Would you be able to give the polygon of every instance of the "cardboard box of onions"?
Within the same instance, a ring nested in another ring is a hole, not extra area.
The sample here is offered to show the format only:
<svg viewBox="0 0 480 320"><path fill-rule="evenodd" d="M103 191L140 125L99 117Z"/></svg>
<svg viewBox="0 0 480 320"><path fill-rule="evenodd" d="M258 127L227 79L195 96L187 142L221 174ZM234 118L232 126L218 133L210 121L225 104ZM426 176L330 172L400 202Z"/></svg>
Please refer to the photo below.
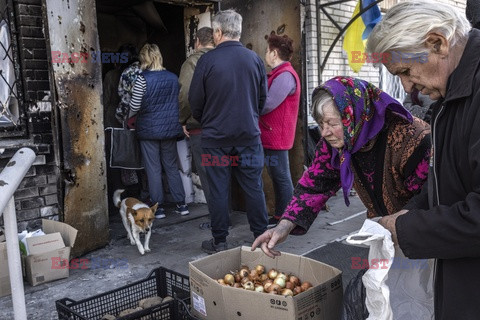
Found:
<svg viewBox="0 0 480 320"><path fill-rule="evenodd" d="M341 271L333 267L311 259L296 255L285 253L274 259L269 258L259 248L253 252L246 246L224 251L189 263L190 288L192 311L195 316L201 319L216 320L245 319L264 319L268 320L283 319L336 320L340 318L343 294Z"/></svg>

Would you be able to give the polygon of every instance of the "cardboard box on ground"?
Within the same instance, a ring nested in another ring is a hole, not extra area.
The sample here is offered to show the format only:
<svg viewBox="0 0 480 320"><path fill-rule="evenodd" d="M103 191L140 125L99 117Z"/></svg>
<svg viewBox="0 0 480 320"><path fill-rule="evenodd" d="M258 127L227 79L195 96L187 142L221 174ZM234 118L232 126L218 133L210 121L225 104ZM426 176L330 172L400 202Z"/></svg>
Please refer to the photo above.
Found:
<svg viewBox="0 0 480 320"><path fill-rule="evenodd" d="M31 286L35 286L47 282L68 277L69 275L69 269L68 265L70 256L70 252L75 242L77 231L76 229L64 223L51 220L42 219L42 229L45 235L25 239L29 254L28 256L22 256L22 266L24 276ZM11 290L8 265L7 248L4 236L0 236L0 297L11 294Z"/></svg>
<svg viewBox="0 0 480 320"><path fill-rule="evenodd" d="M69 261L71 249L74 245L77 233L76 229L64 223L52 220L42 219L42 229L45 235L41 236L26 238L29 255L22 258L25 276L30 285L35 286L47 282L68 277L69 275Z"/></svg>
<svg viewBox="0 0 480 320"><path fill-rule="evenodd" d="M192 312L200 319L216 320L243 319L264 319L268 320L281 319L335 320L340 319L343 295L341 271L333 267L311 259L296 255L285 253L274 259L268 257L258 249L253 252L246 246L221 252L189 263ZM237 270L243 265L253 268L260 263L267 270L274 268L282 272L295 274L303 281L309 281L314 287L293 297L256 292L222 285L218 283L216 279L223 278L226 273Z"/></svg>

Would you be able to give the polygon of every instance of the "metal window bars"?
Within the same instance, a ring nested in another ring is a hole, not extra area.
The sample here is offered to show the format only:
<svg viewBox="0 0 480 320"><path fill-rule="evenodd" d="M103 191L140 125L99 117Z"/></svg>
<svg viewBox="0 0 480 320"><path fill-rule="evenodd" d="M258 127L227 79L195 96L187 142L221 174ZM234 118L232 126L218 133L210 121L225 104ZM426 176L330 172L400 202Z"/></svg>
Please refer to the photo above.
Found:
<svg viewBox="0 0 480 320"><path fill-rule="evenodd" d="M21 69L19 55L19 48L17 36L18 34L16 25L14 8L12 0L0 0L0 137L13 137L24 136L26 133L25 106L22 88L21 75Z"/></svg>

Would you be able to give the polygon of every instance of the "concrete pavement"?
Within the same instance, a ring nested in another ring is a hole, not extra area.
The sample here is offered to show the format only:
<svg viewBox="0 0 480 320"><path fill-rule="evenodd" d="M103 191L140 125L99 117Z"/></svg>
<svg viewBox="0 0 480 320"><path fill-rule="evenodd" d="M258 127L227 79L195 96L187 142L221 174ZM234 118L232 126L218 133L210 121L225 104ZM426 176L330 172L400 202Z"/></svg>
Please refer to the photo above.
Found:
<svg viewBox="0 0 480 320"><path fill-rule="evenodd" d="M152 251L141 257L135 245L131 247L120 219L117 215L111 217L110 230L110 243L105 247L81 257L93 261L101 261L101 267L71 270L70 277L34 287L25 284L28 319L57 319L54 301L66 297L76 300L87 298L145 278L151 270L160 266L188 275L188 262L207 256L200 248L201 242L211 238L210 230L200 230L198 224L209 221L207 205L191 204L189 215L183 216L173 213L173 208L167 208L167 218L155 221L154 228L150 243ZM366 213L355 215L365 210L358 197L352 195L350 207L346 207L341 193L328 201L330 212L322 211L307 234L302 236L289 236L285 242L277 246L280 251L304 255L330 242L344 238L359 229L366 217ZM230 231L229 242L234 245L252 245L254 235L250 232L245 213L234 211L231 215L233 227ZM11 296L0 298L0 319L13 319Z"/></svg>

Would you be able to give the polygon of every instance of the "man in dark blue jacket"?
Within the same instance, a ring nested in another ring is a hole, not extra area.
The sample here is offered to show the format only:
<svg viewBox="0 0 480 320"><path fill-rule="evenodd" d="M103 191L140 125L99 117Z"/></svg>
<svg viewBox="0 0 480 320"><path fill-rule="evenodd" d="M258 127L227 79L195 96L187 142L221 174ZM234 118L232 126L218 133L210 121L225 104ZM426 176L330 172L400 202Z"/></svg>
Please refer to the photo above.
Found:
<svg viewBox="0 0 480 320"><path fill-rule="evenodd" d="M431 125L432 154L429 164L428 182L424 184L421 193L412 198L400 212L380 218L379 223L389 230L406 257L410 259L436 259L433 273L434 291L434 316L436 320L448 320L453 319L480 320L480 297L478 293L480 286L480 75L480 31L472 28L466 17L452 6L435 1L418 0L399 3L392 7L375 27L369 36L367 44L367 52L392 52L392 48L397 52L429 53L425 62L401 63L385 63L385 67L393 74L399 76L406 91L410 92L415 88L437 101L432 108ZM433 281L425 278L418 285L428 289L427 282ZM401 43L394 39L402 39Z"/></svg>
<svg viewBox="0 0 480 320"><path fill-rule="evenodd" d="M239 41L242 28L242 16L232 10L224 10L215 15L212 21L213 34L216 48L206 53L199 59L193 77L189 93L189 100L193 117L202 124L201 144L203 149L202 163L206 168L210 194L207 200L210 213L213 239L202 242L202 249L208 253L214 253L228 248L226 239L228 235L229 214L228 197L232 171L245 193L247 217L255 238L267 229L268 218L261 175L264 163L264 158L258 123L259 114L265 103L267 90L265 69L261 58L254 52L244 47Z"/></svg>

